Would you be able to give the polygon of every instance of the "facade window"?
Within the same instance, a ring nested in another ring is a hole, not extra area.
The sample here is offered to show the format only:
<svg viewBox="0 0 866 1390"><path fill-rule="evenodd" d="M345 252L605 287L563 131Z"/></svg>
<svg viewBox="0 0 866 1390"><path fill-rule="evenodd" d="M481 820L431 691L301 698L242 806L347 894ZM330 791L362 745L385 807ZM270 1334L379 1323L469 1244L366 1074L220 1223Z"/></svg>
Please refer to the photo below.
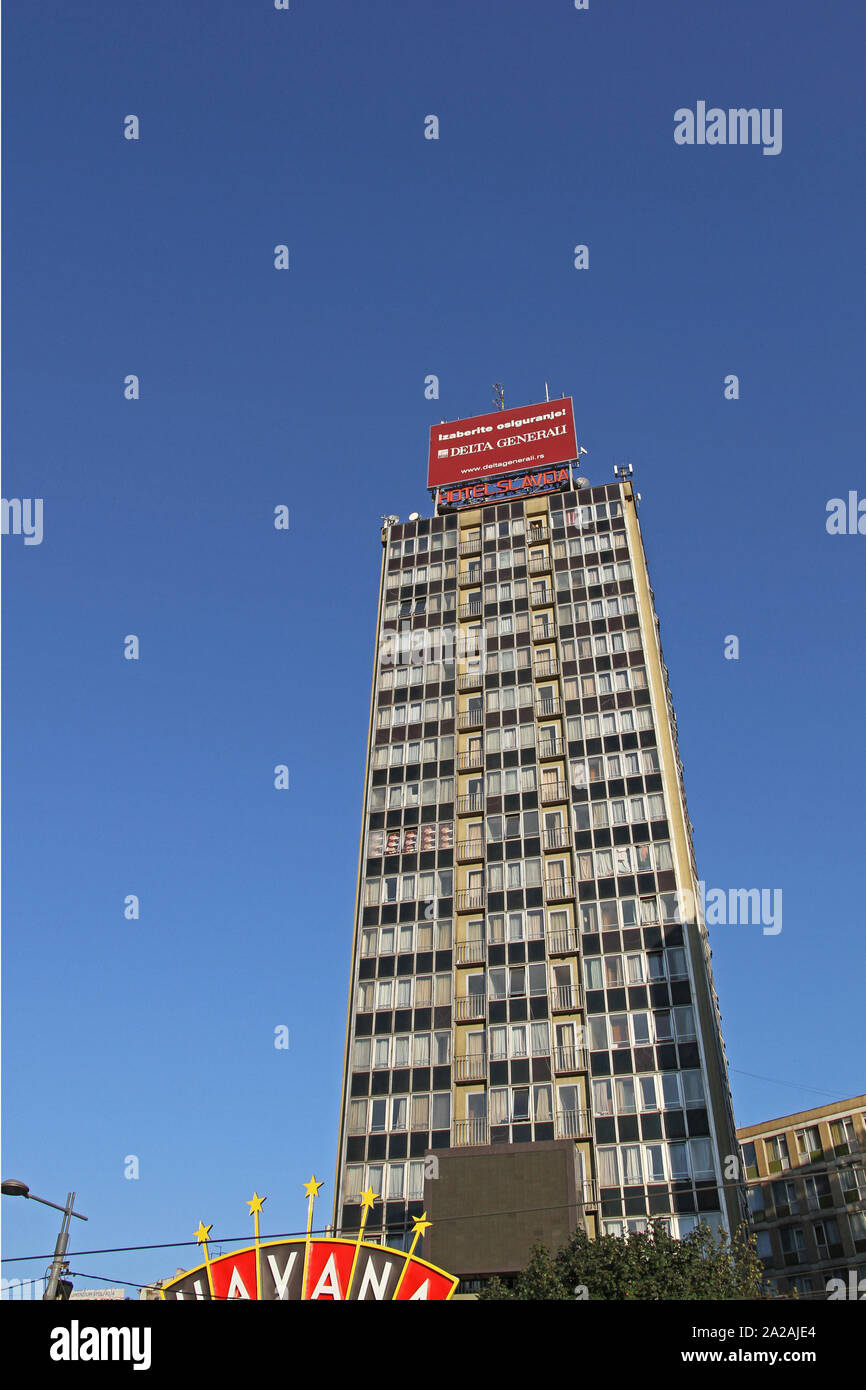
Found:
<svg viewBox="0 0 866 1390"><path fill-rule="evenodd" d="M838 1150L849 1152L855 1145L854 1121L851 1117L833 1120L829 1124L831 1144Z"/></svg>
<svg viewBox="0 0 866 1390"><path fill-rule="evenodd" d="M801 1263L805 1261L805 1234L803 1228L787 1226L780 1229L780 1244L786 1263Z"/></svg>
<svg viewBox="0 0 866 1390"><path fill-rule="evenodd" d="M822 1147L819 1129L817 1126L810 1126L796 1132L796 1138L798 1153L802 1162L807 1162L814 1157L820 1158L822 1154Z"/></svg>

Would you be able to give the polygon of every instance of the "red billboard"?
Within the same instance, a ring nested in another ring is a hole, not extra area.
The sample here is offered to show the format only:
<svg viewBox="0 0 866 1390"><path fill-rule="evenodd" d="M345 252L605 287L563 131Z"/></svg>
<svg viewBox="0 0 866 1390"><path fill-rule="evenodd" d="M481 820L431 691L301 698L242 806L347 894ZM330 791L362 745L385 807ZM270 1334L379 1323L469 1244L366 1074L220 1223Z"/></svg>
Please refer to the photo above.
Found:
<svg viewBox="0 0 866 1390"><path fill-rule="evenodd" d="M575 459L577 454L572 398L559 399L431 426L428 474L428 487L484 479L518 470L538 471Z"/></svg>

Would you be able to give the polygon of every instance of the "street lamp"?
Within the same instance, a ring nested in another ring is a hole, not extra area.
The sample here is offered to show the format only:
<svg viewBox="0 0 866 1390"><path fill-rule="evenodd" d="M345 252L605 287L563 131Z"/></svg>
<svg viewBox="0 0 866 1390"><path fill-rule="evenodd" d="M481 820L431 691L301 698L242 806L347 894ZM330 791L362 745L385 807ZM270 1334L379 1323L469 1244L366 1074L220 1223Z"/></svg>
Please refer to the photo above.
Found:
<svg viewBox="0 0 866 1390"><path fill-rule="evenodd" d="M54 1208L65 1213L56 1244L47 1287L42 1301L55 1300L60 1279L63 1268L71 1216L87 1221L87 1217L73 1210L75 1192L68 1193L66 1205L62 1207L57 1204L35 1196L24 1182L14 1179L3 1180L0 1186L3 1195L20 1196Z"/></svg>

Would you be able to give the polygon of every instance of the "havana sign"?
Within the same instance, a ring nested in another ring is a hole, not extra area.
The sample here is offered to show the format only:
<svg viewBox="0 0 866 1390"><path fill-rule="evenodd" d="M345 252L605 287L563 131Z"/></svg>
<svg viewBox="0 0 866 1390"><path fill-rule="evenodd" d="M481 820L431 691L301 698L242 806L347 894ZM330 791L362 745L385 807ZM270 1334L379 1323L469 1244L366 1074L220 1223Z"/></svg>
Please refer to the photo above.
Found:
<svg viewBox="0 0 866 1390"><path fill-rule="evenodd" d="M363 1239L368 1214L379 1197L370 1189L361 1195L362 1219L356 1238L312 1235L313 1206L321 1184L314 1177L304 1186L309 1203L306 1236L272 1241L260 1241L259 1218L265 1198L255 1194L247 1203L254 1220L255 1244L215 1258L209 1255L209 1227L200 1224L194 1235L203 1249L204 1263L165 1282L160 1297L167 1301L224 1301L236 1299L275 1301L442 1301L452 1298L458 1279L415 1255L415 1248L429 1225L425 1214L413 1220L412 1241L407 1253Z"/></svg>

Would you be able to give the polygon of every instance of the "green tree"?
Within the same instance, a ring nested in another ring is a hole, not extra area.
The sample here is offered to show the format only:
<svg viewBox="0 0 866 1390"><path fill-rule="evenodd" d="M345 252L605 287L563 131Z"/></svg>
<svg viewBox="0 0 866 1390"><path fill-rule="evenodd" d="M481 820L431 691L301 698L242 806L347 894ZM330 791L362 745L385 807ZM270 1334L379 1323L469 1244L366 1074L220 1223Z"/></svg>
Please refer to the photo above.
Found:
<svg viewBox="0 0 866 1390"><path fill-rule="evenodd" d="M646 1231L622 1237L603 1235L592 1240L583 1229L577 1229L554 1257L542 1245L535 1245L529 1262L510 1288L496 1279L478 1296L485 1300L572 1300L583 1297L593 1301L724 1300L758 1299L766 1296L762 1288L763 1268L755 1250L755 1238L742 1226L730 1240L724 1230L716 1235L703 1223L681 1240L670 1236L664 1222L652 1222Z"/></svg>

